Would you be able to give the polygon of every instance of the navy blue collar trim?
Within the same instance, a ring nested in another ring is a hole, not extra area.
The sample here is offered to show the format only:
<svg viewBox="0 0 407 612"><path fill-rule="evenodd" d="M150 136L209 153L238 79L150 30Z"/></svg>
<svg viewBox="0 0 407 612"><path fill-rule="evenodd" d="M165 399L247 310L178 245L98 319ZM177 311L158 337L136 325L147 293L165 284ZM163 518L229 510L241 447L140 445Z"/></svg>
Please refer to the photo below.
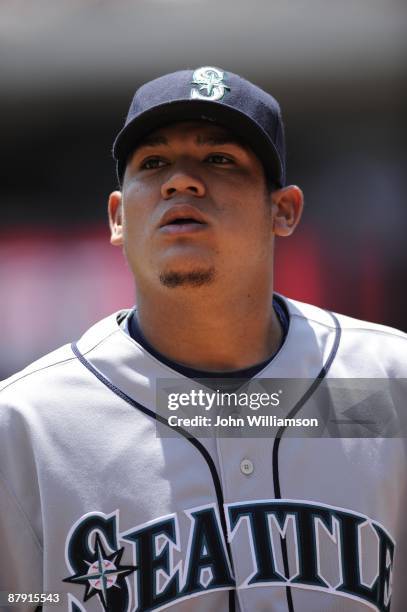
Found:
<svg viewBox="0 0 407 612"><path fill-rule="evenodd" d="M142 346L145 350L167 366L184 376L191 379L208 378L214 379L218 378L229 379L249 379L253 377L272 361L276 354L276 352L264 361L251 367L239 370L224 372L209 372L188 367L171 360L159 353L144 337L141 330L134 309L128 315L126 330L132 338ZM275 295L273 298L273 305L282 327L283 335L281 344L277 352L279 351L285 340L289 326L289 315L283 301L280 297Z"/></svg>

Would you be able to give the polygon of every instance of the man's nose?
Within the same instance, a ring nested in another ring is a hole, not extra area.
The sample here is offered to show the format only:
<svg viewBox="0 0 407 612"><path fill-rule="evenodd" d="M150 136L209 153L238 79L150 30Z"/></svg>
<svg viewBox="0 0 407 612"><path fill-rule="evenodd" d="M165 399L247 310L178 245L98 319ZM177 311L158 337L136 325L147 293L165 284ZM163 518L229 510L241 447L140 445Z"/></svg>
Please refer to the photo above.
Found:
<svg viewBox="0 0 407 612"><path fill-rule="evenodd" d="M182 168L178 167L179 168L174 168L174 170L161 187L161 194L164 199L169 199L177 193L184 193L197 197L201 197L205 195L205 186L202 180L194 173L186 167Z"/></svg>

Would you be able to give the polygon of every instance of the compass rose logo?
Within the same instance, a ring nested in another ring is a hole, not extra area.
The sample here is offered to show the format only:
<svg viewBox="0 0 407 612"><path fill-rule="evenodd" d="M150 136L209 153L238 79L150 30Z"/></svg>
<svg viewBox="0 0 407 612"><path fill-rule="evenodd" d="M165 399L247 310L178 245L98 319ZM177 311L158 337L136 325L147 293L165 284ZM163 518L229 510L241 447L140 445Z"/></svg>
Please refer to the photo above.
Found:
<svg viewBox="0 0 407 612"><path fill-rule="evenodd" d="M224 78L224 72L216 67L205 66L199 68L194 71L192 84L198 86L198 88L191 88L191 99L198 99L216 101L222 99L225 94L225 91L231 89L223 82Z"/></svg>
<svg viewBox="0 0 407 612"><path fill-rule="evenodd" d="M105 612L113 612L113 607L109 606L109 589L114 588L121 588L121 584L124 578L136 570L136 566L126 565L119 565L124 551L124 547L108 555L105 550L98 532L95 539L95 550L94 557L91 562L84 560L88 567L87 573L78 573L63 580L65 582L77 584L84 584L86 588L83 601L85 602L96 594L100 600Z"/></svg>

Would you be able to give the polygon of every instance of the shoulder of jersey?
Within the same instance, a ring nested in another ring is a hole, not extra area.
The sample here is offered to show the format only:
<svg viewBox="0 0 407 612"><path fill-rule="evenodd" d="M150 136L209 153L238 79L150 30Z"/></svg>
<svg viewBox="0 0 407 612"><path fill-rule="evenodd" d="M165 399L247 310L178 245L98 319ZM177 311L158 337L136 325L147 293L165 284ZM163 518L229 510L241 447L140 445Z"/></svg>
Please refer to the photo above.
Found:
<svg viewBox="0 0 407 612"><path fill-rule="evenodd" d="M316 333L327 331L339 326L340 330L340 337L336 358L336 362L348 363L348 370L354 376L370 376L388 378L407 378L407 335L398 329L357 319L325 310L315 306L284 298L288 307L291 318L297 317L313 327Z"/></svg>
<svg viewBox="0 0 407 612"><path fill-rule="evenodd" d="M72 351L70 344L66 344L35 361L22 370L8 378L0 382L0 399L3 391L10 390L12 393L15 389L26 385L30 386L38 382L39 377L42 381L51 377L54 378L59 375L64 378L66 370L74 362L76 362L76 358ZM86 350L90 350L94 346L110 335L119 330L117 323L118 315L125 311L119 311L105 318L98 322L86 331L81 340L85 342Z"/></svg>
<svg viewBox="0 0 407 612"><path fill-rule="evenodd" d="M407 340L407 334L395 328L354 318L334 312L328 311L313 305L290 299L284 297L283 299L287 305L290 315L304 318L326 326L333 326L333 321L332 314L336 317L343 332L352 332L372 334L385 335L396 339Z"/></svg>

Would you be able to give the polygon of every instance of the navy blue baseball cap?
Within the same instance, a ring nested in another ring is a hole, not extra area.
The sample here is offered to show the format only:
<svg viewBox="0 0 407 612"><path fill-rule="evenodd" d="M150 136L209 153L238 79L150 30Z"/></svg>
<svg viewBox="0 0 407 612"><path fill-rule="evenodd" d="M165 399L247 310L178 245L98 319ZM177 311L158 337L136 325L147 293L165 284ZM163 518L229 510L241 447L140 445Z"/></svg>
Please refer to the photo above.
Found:
<svg viewBox="0 0 407 612"><path fill-rule="evenodd" d="M117 163L117 174L120 185L122 183L128 157L145 136L154 130L177 121L203 120L217 123L229 129L251 147L262 163L269 181L279 187L285 186L285 151L284 132L281 112L278 102L269 94L260 88L239 76L216 67L205 66L192 70L184 70L162 76L143 85L135 93L123 128L117 136L113 146L113 155Z"/></svg>

